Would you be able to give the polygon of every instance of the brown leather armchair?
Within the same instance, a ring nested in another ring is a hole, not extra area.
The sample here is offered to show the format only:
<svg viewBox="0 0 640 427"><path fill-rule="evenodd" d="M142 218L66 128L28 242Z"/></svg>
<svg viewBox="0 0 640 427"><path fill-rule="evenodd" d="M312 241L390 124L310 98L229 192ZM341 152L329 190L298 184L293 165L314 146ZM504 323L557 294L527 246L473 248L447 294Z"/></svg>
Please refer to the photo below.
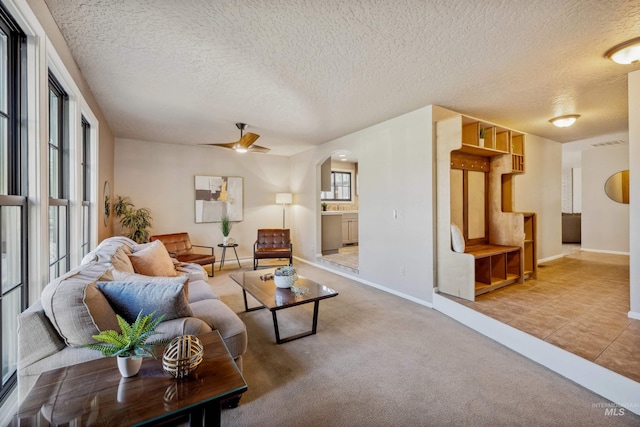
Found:
<svg viewBox="0 0 640 427"><path fill-rule="evenodd" d="M182 262L196 263L204 266L205 265L211 264L211 273L208 277L213 277L214 271L215 256L213 247L196 245L192 245L188 233L182 232L178 233L151 236L150 241L160 240L164 245L172 257L173 257ZM207 248L211 250L211 254L193 253L193 247L200 248Z"/></svg>
<svg viewBox="0 0 640 427"><path fill-rule="evenodd" d="M254 270L258 269L258 259L278 258L276 259L288 258L290 266L292 263L292 244L290 238L290 229L258 229L257 234L257 239L254 245L253 251L254 257Z"/></svg>

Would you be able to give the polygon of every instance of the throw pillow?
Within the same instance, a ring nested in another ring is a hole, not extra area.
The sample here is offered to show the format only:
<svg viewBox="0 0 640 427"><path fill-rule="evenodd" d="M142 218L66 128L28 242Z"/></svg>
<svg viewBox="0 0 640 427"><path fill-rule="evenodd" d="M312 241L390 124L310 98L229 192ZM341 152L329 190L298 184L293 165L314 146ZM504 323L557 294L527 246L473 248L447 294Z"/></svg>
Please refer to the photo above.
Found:
<svg viewBox="0 0 640 427"><path fill-rule="evenodd" d="M177 277L174 283L130 282L98 282L98 287L108 300L115 312L129 322L133 322L141 311L146 316L155 311L156 316L165 315L165 320L192 316L192 312L185 297L183 289L186 277Z"/></svg>
<svg viewBox="0 0 640 427"><path fill-rule="evenodd" d="M51 323L67 345L73 347L78 347L97 342L91 337L105 329L118 329L115 314L109 303L102 293L97 290L96 280L103 275L107 267L103 264L88 264L71 271L48 284L44 289L41 296L41 301L46 314Z"/></svg>
<svg viewBox="0 0 640 427"><path fill-rule="evenodd" d="M452 249L456 252L464 253L465 249L465 241L461 231L456 224L451 224L451 235Z"/></svg>
<svg viewBox="0 0 640 427"><path fill-rule="evenodd" d="M117 270L111 270L112 276L111 281L128 282L136 282L159 283L176 283L176 277L156 277L143 275L141 274L125 272ZM184 283L184 288L183 288L187 302L189 299L189 282L187 274L178 273L178 277L186 277L187 279Z"/></svg>
<svg viewBox="0 0 640 427"><path fill-rule="evenodd" d="M121 271L130 273L134 273L135 271L131 261L129 257L121 245L115 252L112 258L112 264L115 269Z"/></svg>
<svg viewBox="0 0 640 427"><path fill-rule="evenodd" d="M156 240L142 249L133 253L128 255L133 265L135 272L141 274L149 276L156 276L175 277L177 274L172 260L164 245L160 240Z"/></svg>

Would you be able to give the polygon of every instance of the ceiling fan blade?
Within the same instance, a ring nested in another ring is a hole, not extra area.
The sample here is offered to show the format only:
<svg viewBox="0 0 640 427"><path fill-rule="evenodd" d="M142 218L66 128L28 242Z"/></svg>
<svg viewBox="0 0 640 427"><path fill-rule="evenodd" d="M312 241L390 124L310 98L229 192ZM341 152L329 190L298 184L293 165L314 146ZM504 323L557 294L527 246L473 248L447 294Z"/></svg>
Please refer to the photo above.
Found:
<svg viewBox="0 0 640 427"><path fill-rule="evenodd" d="M259 137L259 135L249 132L245 134L244 134L238 142L239 146L243 148L248 149Z"/></svg>
<svg viewBox="0 0 640 427"><path fill-rule="evenodd" d="M247 151L265 153L269 152L271 150L269 148L253 145L253 144L260 136L260 135L249 132L242 134L243 127L236 125L241 131L241 137L239 141L228 143L217 143L205 144L212 146L217 146L236 150L243 149Z"/></svg>
<svg viewBox="0 0 640 427"><path fill-rule="evenodd" d="M235 143L218 143L204 144L206 145L213 146L217 146L226 148L233 149L237 143L233 142Z"/></svg>
<svg viewBox="0 0 640 427"><path fill-rule="evenodd" d="M268 148L256 145L251 145L248 149L249 152L266 153L270 151L270 149Z"/></svg>

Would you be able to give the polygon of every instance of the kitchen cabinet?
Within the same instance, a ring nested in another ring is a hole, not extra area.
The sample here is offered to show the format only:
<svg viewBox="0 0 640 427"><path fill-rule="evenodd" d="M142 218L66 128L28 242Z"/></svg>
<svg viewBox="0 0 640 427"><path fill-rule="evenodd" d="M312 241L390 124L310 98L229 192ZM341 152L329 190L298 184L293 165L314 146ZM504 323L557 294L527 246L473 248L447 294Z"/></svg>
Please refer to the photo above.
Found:
<svg viewBox="0 0 640 427"><path fill-rule="evenodd" d="M322 212L322 254L325 255L334 253L338 253L339 248L342 246L342 214L335 212Z"/></svg>
<svg viewBox="0 0 640 427"><path fill-rule="evenodd" d="M342 244L354 244L358 243L358 213L343 213L342 218Z"/></svg>

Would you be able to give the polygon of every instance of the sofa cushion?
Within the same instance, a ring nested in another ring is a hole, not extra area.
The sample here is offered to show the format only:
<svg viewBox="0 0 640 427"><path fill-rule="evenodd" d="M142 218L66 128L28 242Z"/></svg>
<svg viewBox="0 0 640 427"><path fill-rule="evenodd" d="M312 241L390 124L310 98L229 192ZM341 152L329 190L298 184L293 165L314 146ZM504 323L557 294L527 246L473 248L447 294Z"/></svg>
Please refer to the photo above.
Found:
<svg viewBox="0 0 640 427"><path fill-rule="evenodd" d="M185 297L183 288L187 276L179 276L174 279L174 283L132 282L98 282L98 287L108 300L115 312L129 322L133 322L141 311L143 315L148 315L155 311L156 316L165 315L165 320L169 320L184 317L192 317L192 312Z"/></svg>
<svg viewBox="0 0 640 427"><path fill-rule="evenodd" d="M234 311L218 299L209 299L192 303L190 305L194 316L202 320L212 328L218 330L226 345L230 354L234 359L244 354L247 348L247 335L246 326Z"/></svg>
<svg viewBox="0 0 640 427"><path fill-rule="evenodd" d="M118 328L115 313L104 296L97 289L95 281L102 276L108 266L94 263L82 266L69 272L47 285L42 292L41 300L44 310L52 325L68 346L78 347L96 342L92 337L103 330Z"/></svg>
<svg viewBox="0 0 640 427"><path fill-rule="evenodd" d="M185 294L185 298L189 301L189 280L187 275L181 273L175 277L169 277L157 276L159 277L150 276L134 273L130 273L117 270L111 270L111 277L108 281L129 282L136 282L159 283L170 283L168 284L176 283L176 277L185 277L188 279L184 281L183 290Z"/></svg>
<svg viewBox="0 0 640 427"><path fill-rule="evenodd" d="M199 280L189 282L189 294L188 298L190 303L210 299L219 299L219 296L214 292L209 284L205 281Z"/></svg>
<svg viewBox="0 0 640 427"><path fill-rule="evenodd" d="M175 277L177 274L172 260L168 252L161 241L155 241L140 250L134 251L129 257L133 265L135 272L141 274L149 276L156 276Z"/></svg>

